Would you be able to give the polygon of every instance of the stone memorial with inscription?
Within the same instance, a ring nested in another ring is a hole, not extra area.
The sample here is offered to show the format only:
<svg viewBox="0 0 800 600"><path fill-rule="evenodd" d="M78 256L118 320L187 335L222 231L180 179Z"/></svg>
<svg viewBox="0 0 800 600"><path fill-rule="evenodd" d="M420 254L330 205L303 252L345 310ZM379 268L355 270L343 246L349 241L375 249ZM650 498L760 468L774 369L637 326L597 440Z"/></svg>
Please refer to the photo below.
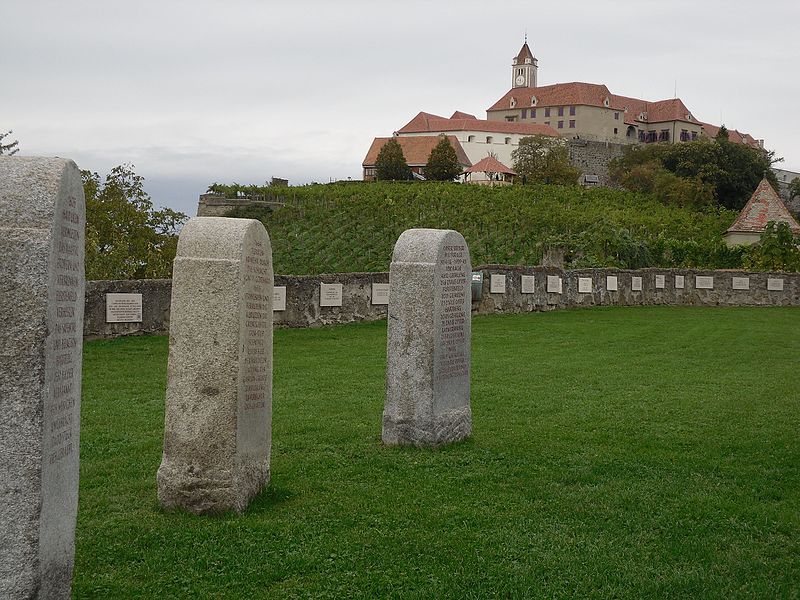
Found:
<svg viewBox="0 0 800 600"><path fill-rule="evenodd" d="M634 291L642 291L642 277L640 276L632 276L631 281L631 290Z"/></svg>
<svg viewBox="0 0 800 600"><path fill-rule="evenodd" d="M84 295L85 202L80 173L73 161L54 158L0 157L0 260L3 276L0 280L0 318L2 325L0 340L0 417L0 598L70 598L79 482L79 439Z"/></svg>
<svg viewBox="0 0 800 600"><path fill-rule="evenodd" d="M373 282L371 286L371 301L372 305L389 305L390 284L386 283L375 283Z"/></svg>
<svg viewBox="0 0 800 600"><path fill-rule="evenodd" d="M675 288L678 289L684 289L685 285L685 276L683 275L675 275L674 284Z"/></svg>
<svg viewBox="0 0 800 600"><path fill-rule="evenodd" d="M578 293L592 293L592 277L578 277Z"/></svg>
<svg viewBox="0 0 800 600"><path fill-rule="evenodd" d="M388 319L387 362L387 391L383 419L382 440L388 445L438 446L469 437L472 431L470 399L471 285L471 267L469 249L461 234L453 230L409 229L400 236L395 246L390 268L391 296Z"/></svg>
<svg viewBox="0 0 800 600"><path fill-rule="evenodd" d="M286 310L286 298L287 290L286 286L273 286L273 311L277 312L281 312Z"/></svg>
<svg viewBox="0 0 800 600"><path fill-rule="evenodd" d="M563 290L563 283L561 277L556 275L547 275L546 284L546 291L549 293L557 293L561 294Z"/></svg>
<svg viewBox="0 0 800 600"><path fill-rule="evenodd" d="M656 276L655 274L655 288L658 289L664 289L665 287L666 280L665 275L661 274L657 274Z"/></svg>
<svg viewBox="0 0 800 600"><path fill-rule="evenodd" d="M159 501L166 509L181 508L196 514L216 513L231 510L241 513L258 492L268 484L270 476L272 393L273 275L270 239L262 224L256 220L213 217L198 217L190 220L181 231L173 271L167 389L163 459L157 475Z"/></svg>
<svg viewBox="0 0 800 600"><path fill-rule="evenodd" d="M618 280L617 276L608 275L606 279L606 287L607 291L618 291Z"/></svg>

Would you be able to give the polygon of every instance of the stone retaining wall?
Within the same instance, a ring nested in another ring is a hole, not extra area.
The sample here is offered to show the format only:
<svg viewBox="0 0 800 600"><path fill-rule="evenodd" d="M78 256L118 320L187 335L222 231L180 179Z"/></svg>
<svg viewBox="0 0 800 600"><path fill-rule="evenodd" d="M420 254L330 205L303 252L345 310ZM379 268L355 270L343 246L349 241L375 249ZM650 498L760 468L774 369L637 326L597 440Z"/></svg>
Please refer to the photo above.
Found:
<svg viewBox="0 0 800 600"><path fill-rule="evenodd" d="M646 269L642 270L590 269L565 271L557 268L496 265L474 267L484 275L481 298L473 304L473 314L515 313L596 306L685 305L728 306L800 306L800 274L674 269ZM373 304L372 283L389 283L388 273L378 273L355 273L306 276L275 276L275 288L286 286L286 310L273 313L276 327L312 327L386 318L386 304ZM170 280L136 280L132 281L87 281L84 336L88 339L152 333L165 334L169 331ZM142 293L142 323L105 323L105 293ZM333 307L320 306L320 283L342 283L342 305ZM491 293L492 275L505 275L504 293ZM562 278L561 293L547 291L547 275ZM533 276L533 293L522 293L522 275ZM713 288L698 288L696 277L711 277ZM767 290L768 280L782 281L783 290ZM733 289L734 277L741 286L746 278L750 289ZM609 290L608 277L617 277L617 291ZM632 289L635 276L641 278L641 291ZM676 276L683 277L684 288L676 287ZM579 291L581 278L587 286L588 292ZM662 275L664 288L655 287Z"/></svg>

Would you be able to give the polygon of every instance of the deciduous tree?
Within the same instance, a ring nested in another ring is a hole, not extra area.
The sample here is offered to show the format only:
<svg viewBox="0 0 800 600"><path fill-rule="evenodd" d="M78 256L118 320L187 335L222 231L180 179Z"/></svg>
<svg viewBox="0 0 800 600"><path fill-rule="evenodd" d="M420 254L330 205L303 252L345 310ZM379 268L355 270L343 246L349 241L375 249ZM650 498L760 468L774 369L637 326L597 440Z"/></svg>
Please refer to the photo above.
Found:
<svg viewBox="0 0 800 600"><path fill-rule="evenodd" d="M581 172L571 165L567 148L562 139L541 135L535 135L521 138L518 147L512 151L513 168L526 183L539 183L565 185L576 185Z"/></svg>
<svg viewBox="0 0 800 600"><path fill-rule="evenodd" d="M86 279L138 279L171 277L172 265L177 247L177 236L180 226L187 220L187 215L168 208L155 210L151 200L143 188L144 178L135 173L132 165L120 165L111 170L102 184L98 174L85 170L81 171L86 199Z"/></svg>

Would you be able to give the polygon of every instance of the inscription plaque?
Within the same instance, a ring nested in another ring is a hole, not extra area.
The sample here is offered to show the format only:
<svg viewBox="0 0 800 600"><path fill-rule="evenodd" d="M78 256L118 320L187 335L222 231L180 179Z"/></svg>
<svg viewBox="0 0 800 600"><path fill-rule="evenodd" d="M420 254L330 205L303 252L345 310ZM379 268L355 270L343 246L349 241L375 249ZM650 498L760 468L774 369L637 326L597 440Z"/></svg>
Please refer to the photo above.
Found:
<svg viewBox="0 0 800 600"><path fill-rule="evenodd" d="M658 289L664 289L665 287L665 276L662 274L659 274L655 275L655 288Z"/></svg>
<svg viewBox="0 0 800 600"><path fill-rule="evenodd" d="M750 285L749 284L749 277L738 277L734 276L732 279L732 289L737 290L749 290Z"/></svg>
<svg viewBox="0 0 800 600"><path fill-rule="evenodd" d="M142 293L106 293L106 323L142 322Z"/></svg>
<svg viewBox="0 0 800 600"><path fill-rule="evenodd" d="M286 286L273 286L273 312L286 311Z"/></svg>
<svg viewBox="0 0 800 600"><path fill-rule="evenodd" d="M631 287L632 291L642 291L642 277L638 276L633 276L631 280Z"/></svg>
<svg viewBox="0 0 800 600"><path fill-rule="evenodd" d="M685 286L685 276L681 275L675 275L675 288L678 289L683 289Z"/></svg>
<svg viewBox="0 0 800 600"><path fill-rule="evenodd" d="M592 278L588 277L580 277L578 280L578 293L592 293Z"/></svg>
<svg viewBox="0 0 800 600"><path fill-rule="evenodd" d="M767 291L784 291L784 280L780 278L767 278Z"/></svg>
<svg viewBox="0 0 800 600"><path fill-rule="evenodd" d="M535 275L521 275L521 293L526 294L531 294L535 293Z"/></svg>
<svg viewBox="0 0 800 600"><path fill-rule="evenodd" d="M552 275L548 275L546 282L546 291L549 293L557 293L561 294L563 289L562 280L560 276Z"/></svg>
<svg viewBox="0 0 800 600"><path fill-rule="evenodd" d="M606 287L608 291L618 291L618 280L617 276L613 276L609 275L606 279Z"/></svg>
<svg viewBox="0 0 800 600"><path fill-rule="evenodd" d="M491 274L490 279L490 293L497 294L504 294L506 291L506 274Z"/></svg>
<svg viewBox="0 0 800 600"><path fill-rule="evenodd" d="M695 276L695 289L713 289L713 276Z"/></svg>
<svg viewBox="0 0 800 600"><path fill-rule="evenodd" d="M343 287L341 283L334 283L330 284L324 283L320 283L320 307L342 307L343 291Z"/></svg>
<svg viewBox="0 0 800 600"><path fill-rule="evenodd" d="M390 296L390 283L372 283L371 298L372 305L388 305Z"/></svg>

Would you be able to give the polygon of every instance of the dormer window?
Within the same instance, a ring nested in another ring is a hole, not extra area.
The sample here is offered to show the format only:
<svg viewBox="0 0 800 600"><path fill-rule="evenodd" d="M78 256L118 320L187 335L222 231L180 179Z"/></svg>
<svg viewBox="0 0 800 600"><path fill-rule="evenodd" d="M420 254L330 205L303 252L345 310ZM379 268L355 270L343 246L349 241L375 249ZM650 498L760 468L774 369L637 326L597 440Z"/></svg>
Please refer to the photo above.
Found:
<svg viewBox="0 0 800 600"><path fill-rule="evenodd" d="M516 98L512 97L510 100L510 107L513 108L516 106Z"/></svg>
<svg viewBox="0 0 800 600"><path fill-rule="evenodd" d="M532 96L531 99L531 103L530 101L531 106L536 106L538 100L537 100L536 96Z"/></svg>
<svg viewBox="0 0 800 600"><path fill-rule="evenodd" d="M490 136L487 136L486 138L486 142L487 144L491 144L493 140L494 139Z"/></svg>
<svg viewBox="0 0 800 600"><path fill-rule="evenodd" d="M609 107L610 105L610 101L608 97L606 97L603 102L605 107Z"/></svg>
<svg viewBox="0 0 800 600"><path fill-rule="evenodd" d="M531 63L531 59L530 58L526 58L525 60L525 64L529 64Z"/></svg>

